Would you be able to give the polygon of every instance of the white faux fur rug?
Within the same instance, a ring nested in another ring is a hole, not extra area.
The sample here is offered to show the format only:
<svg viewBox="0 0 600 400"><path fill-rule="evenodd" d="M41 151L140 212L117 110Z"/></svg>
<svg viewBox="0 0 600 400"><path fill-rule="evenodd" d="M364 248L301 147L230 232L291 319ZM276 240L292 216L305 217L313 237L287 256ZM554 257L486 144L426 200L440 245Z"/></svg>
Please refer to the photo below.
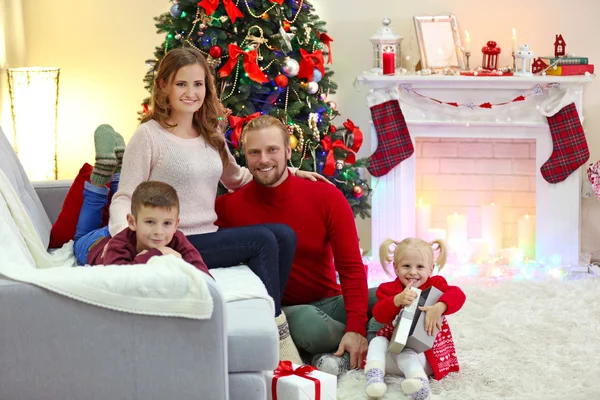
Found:
<svg viewBox="0 0 600 400"><path fill-rule="evenodd" d="M495 400L499 399L516 400L600 399L600 279L592 277L573 280L560 280L554 279L538 282L528 280L499 282L490 286L486 283L472 283L461 285L467 296L467 302L461 311L448 318L453 333L461 370L439 381L432 380L433 399L444 400ZM338 400L367 400L364 390L365 380L363 370L351 372L339 378ZM405 400L400 385L401 377L385 377L389 388L383 400Z"/></svg>

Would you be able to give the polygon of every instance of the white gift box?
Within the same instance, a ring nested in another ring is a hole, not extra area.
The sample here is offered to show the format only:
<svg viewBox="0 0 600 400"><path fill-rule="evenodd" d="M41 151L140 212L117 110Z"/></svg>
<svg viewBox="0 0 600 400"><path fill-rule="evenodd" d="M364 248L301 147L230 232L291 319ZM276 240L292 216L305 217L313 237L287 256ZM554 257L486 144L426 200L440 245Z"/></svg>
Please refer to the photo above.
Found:
<svg viewBox="0 0 600 400"><path fill-rule="evenodd" d="M276 375L274 371L269 371L264 373L267 387L267 400L336 400L337 390L337 376L315 370L305 375L299 372L300 375L295 374L289 375L285 373L278 374L277 381L273 383ZM295 371L303 366L297 364L290 363ZM319 391L317 396L317 383L313 380L318 380Z"/></svg>

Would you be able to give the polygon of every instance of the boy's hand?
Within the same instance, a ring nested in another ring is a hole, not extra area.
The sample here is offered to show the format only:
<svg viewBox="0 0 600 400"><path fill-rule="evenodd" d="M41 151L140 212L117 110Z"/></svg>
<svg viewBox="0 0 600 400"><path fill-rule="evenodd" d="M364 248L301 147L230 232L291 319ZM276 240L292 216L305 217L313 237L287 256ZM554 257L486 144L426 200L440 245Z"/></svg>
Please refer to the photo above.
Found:
<svg viewBox="0 0 600 400"><path fill-rule="evenodd" d="M394 297L394 304L398 307L410 305L418 295L415 292L411 290L412 286L412 282L410 282L401 293L400 293Z"/></svg>
<svg viewBox="0 0 600 400"><path fill-rule="evenodd" d="M420 310L426 312L425 325L425 329L427 333L432 337L436 326L439 332L441 328L441 317L447 309L447 304L439 302L432 306L425 306L419 307Z"/></svg>
<svg viewBox="0 0 600 400"><path fill-rule="evenodd" d="M182 258L181 254L178 252L169 247L165 246L163 246L158 248L161 252L164 255L171 254L179 258Z"/></svg>

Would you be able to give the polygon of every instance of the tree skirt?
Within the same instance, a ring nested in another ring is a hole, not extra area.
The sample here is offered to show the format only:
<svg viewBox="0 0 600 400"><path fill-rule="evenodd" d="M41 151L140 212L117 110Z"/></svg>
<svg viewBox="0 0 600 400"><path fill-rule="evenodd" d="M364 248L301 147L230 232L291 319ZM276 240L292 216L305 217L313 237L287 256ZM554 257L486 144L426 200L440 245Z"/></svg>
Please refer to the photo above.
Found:
<svg viewBox="0 0 600 400"><path fill-rule="evenodd" d="M431 380L433 399L456 400L512 399L517 400L600 399L600 292L600 278L586 277L573 280L505 281L494 284L473 282L461 286L467 296L467 301L462 310L448 318L453 333L461 370L439 381ZM365 378L362 370L350 372L338 380L338 399L349 400L367 399L364 389ZM389 376L385 378L389 388L383 399L406 400L399 385L403 378Z"/></svg>

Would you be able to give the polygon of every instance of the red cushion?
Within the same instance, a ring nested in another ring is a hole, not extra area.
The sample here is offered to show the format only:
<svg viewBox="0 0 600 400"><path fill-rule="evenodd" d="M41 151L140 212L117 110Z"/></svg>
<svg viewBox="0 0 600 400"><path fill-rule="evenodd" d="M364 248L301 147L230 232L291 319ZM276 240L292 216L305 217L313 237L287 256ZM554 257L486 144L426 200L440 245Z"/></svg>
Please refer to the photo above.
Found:
<svg viewBox="0 0 600 400"><path fill-rule="evenodd" d="M87 163L85 163L80 170L77 176L74 180L67 194L60 212L55 223L53 225L51 230L49 248L58 248L74 238L80 212L83 202L83 197L84 183L89 180L94 167ZM106 226L108 222L108 211L109 203L104 209L102 226Z"/></svg>

